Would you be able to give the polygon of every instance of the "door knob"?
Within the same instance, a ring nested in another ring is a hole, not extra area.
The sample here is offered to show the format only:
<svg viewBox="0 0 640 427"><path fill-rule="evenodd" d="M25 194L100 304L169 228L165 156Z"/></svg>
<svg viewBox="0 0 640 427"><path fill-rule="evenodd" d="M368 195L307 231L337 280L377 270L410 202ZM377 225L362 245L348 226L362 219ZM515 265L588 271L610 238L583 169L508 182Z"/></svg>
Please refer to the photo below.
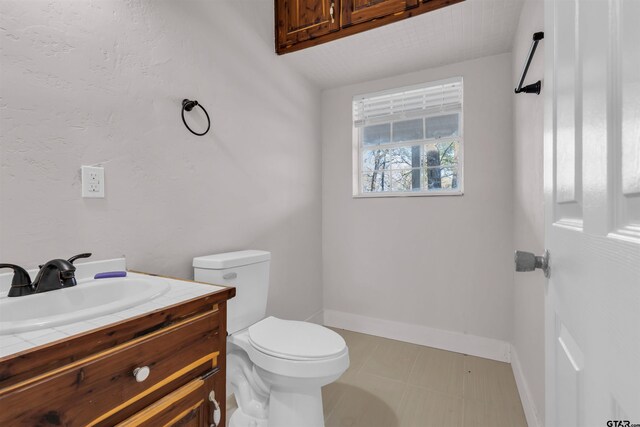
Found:
<svg viewBox="0 0 640 427"><path fill-rule="evenodd" d="M550 278L550 263L549 265L550 256L549 251L545 250L543 256L537 256L532 253L523 251L516 251L514 259L515 263L515 270L518 272L524 272L533 271L536 269L542 269L546 278Z"/></svg>
<svg viewBox="0 0 640 427"><path fill-rule="evenodd" d="M142 366L144 367L139 367L135 369L134 368L133 374L137 382L142 382L146 380L149 376L150 372L150 368L147 366Z"/></svg>

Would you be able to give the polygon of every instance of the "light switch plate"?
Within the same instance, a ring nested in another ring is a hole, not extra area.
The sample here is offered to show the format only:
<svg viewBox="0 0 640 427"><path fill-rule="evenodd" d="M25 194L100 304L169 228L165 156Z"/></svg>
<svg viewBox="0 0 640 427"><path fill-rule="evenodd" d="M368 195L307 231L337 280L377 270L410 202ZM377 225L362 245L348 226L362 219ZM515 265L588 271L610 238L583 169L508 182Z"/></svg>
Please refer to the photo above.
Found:
<svg viewBox="0 0 640 427"><path fill-rule="evenodd" d="M81 166L82 186L82 198L105 198L105 188L104 169L103 167L87 166Z"/></svg>

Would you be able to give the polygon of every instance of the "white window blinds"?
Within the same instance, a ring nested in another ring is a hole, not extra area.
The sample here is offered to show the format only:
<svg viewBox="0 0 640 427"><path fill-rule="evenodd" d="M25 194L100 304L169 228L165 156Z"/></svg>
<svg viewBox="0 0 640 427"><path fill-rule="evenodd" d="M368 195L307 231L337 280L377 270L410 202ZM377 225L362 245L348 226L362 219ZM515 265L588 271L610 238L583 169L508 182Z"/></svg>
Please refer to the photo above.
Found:
<svg viewBox="0 0 640 427"><path fill-rule="evenodd" d="M361 127L373 124L385 123L453 111L460 111L462 107L463 93L462 77L456 78L383 92L354 97L353 102L353 115L354 127Z"/></svg>

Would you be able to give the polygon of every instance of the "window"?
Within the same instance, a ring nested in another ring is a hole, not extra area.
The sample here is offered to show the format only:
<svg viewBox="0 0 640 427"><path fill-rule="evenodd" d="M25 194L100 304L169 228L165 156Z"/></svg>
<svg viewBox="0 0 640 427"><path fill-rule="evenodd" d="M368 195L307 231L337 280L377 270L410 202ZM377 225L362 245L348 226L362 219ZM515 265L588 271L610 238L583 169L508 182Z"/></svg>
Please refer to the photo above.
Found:
<svg viewBox="0 0 640 427"><path fill-rule="evenodd" d="M376 196L461 195L463 191L463 177L462 170L463 150L462 115L463 105L463 83L461 77L452 79L353 97L353 118L354 160L354 177L353 190L354 196L372 197Z"/></svg>

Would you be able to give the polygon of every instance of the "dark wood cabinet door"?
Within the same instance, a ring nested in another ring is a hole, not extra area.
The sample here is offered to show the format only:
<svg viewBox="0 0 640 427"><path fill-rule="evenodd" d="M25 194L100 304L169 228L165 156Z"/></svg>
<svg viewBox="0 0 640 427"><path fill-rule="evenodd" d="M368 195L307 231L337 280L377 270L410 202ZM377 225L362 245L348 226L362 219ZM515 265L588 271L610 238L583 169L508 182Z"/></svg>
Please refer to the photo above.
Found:
<svg viewBox="0 0 640 427"><path fill-rule="evenodd" d="M219 371L215 370L212 375L208 375L194 380L164 397L121 423L116 427L156 427L160 426L201 427L213 426L215 406L210 399L210 395L219 400L224 400L225 395L223 386L224 378L220 378ZM225 425L224 413L225 409L224 402L220 402L219 410L222 416L217 424L221 427Z"/></svg>
<svg viewBox="0 0 640 427"><path fill-rule="evenodd" d="M342 27L347 27L351 25L372 20L396 13L400 13L404 11L418 6L418 0L343 0L342 16Z"/></svg>
<svg viewBox="0 0 640 427"><path fill-rule="evenodd" d="M173 426L177 425L190 426L203 426L207 424L206 416L208 412L207 407L209 404L204 380L200 379L196 379L161 399L119 424L118 427L148 426Z"/></svg>
<svg viewBox="0 0 640 427"><path fill-rule="evenodd" d="M287 46L318 37L340 29L340 0L276 0L276 19L277 39L278 49L283 48Z"/></svg>

